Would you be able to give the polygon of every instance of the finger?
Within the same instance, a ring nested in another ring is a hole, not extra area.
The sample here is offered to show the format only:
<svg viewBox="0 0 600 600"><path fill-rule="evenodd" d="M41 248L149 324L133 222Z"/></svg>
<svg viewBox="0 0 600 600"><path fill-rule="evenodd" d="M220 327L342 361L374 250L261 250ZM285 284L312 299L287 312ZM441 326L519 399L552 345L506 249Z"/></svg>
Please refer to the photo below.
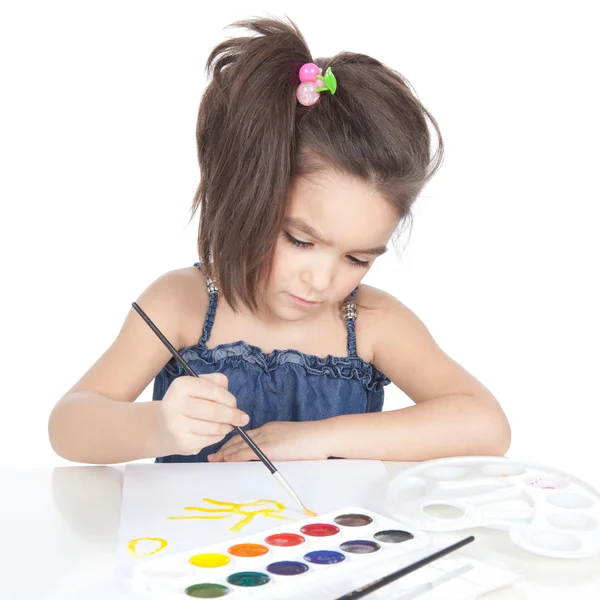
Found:
<svg viewBox="0 0 600 600"><path fill-rule="evenodd" d="M222 460L225 454L237 451L241 448L245 446L246 444L238 434L236 434L227 441L215 454L218 460Z"/></svg>
<svg viewBox="0 0 600 600"><path fill-rule="evenodd" d="M239 434L235 434L218 450L216 454L218 458L218 461L222 461L226 455L238 452L243 448L247 448L254 457L258 458L253 450L249 447L247 443ZM246 430L245 433L259 445L261 438L261 427L253 430Z"/></svg>
<svg viewBox="0 0 600 600"><path fill-rule="evenodd" d="M240 438L235 444L230 444L227 448L223 447L218 451L223 455L224 460L227 460L229 456L235 455L243 451L246 452L246 451L254 457L256 457L255 452L247 445L245 441ZM254 440L260 448L260 444L254 439Z"/></svg>
<svg viewBox="0 0 600 600"><path fill-rule="evenodd" d="M237 449L237 451L229 453L223 456L223 462L233 462L250 461L257 458L254 452L247 446L245 448L241 448Z"/></svg>
<svg viewBox="0 0 600 600"><path fill-rule="evenodd" d="M234 408L238 405L235 398L227 388L219 383L225 376L219 373L214 374L204 375L197 377L181 377L182 381L179 385L184 386L184 390L189 396L202 399L207 399Z"/></svg>
<svg viewBox="0 0 600 600"><path fill-rule="evenodd" d="M191 434L204 437L209 436L215 436L220 440L234 429L232 426L227 424L211 422L193 419L188 419L187 430Z"/></svg>
<svg viewBox="0 0 600 600"><path fill-rule="evenodd" d="M237 433L229 439L220 449L219 452L228 450L236 446L245 447L247 446L247 442ZM244 433L254 441L256 442L257 438L256 436L260 434L260 428L252 430L245 430Z"/></svg>
<svg viewBox="0 0 600 600"><path fill-rule="evenodd" d="M215 455L218 459L219 460L223 460L224 456L232 452L233 451L237 451L239 448L238 444L229 445L226 449L225 446L230 443L228 441L228 443L221 447L215 454Z"/></svg>
<svg viewBox="0 0 600 600"><path fill-rule="evenodd" d="M245 443L242 439L240 435L236 433L219 449L219 452L223 452L222 451L232 447L240 443Z"/></svg>
<svg viewBox="0 0 600 600"><path fill-rule="evenodd" d="M205 374L201 376L201 378L208 379L221 386L228 390L228 379L225 374L216 372L216 373Z"/></svg>
<svg viewBox="0 0 600 600"><path fill-rule="evenodd" d="M195 398L189 398L187 402L183 405L182 413L189 418L202 421L207 421L215 423L221 423L233 426L245 426L249 421L249 416L241 410L220 404L216 402Z"/></svg>

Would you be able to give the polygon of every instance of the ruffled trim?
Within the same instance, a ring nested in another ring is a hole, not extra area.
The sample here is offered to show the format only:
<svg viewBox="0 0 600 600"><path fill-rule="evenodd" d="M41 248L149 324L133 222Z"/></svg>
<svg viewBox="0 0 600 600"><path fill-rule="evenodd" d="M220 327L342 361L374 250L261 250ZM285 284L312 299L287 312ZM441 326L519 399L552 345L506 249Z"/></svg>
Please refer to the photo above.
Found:
<svg viewBox="0 0 600 600"><path fill-rule="evenodd" d="M287 364L301 364L309 374L324 375L334 378L360 380L369 391L375 391L391 382L381 371L357 356L338 357L330 355L323 358L315 355L308 355L295 350L275 350L264 354L260 348L241 341L218 345L214 348L209 349L200 344L182 349L180 353L186 362L194 360L199 360L206 364L213 365L226 360L229 365L234 367L244 364L255 364L266 372L272 371L280 365ZM167 370L174 376L179 376L186 373L176 360L172 358L166 366Z"/></svg>

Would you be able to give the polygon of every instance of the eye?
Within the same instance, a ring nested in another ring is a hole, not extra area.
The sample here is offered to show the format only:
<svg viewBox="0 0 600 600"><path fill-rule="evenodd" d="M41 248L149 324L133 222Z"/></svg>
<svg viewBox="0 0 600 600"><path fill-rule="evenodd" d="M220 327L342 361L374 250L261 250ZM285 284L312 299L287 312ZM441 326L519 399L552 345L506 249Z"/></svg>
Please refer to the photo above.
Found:
<svg viewBox="0 0 600 600"><path fill-rule="evenodd" d="M297 239L287 232L284 232L284 236L288 242L298 247L304 248L308 248L313 246L313 244L309 242L305 242Z"/></svg>
<svg viewBox="0 0 600 600"><path fill-rule="evenodd" d="M370 261L362 261L352 256L348 255L347 257L350 262L353 266L366 268L370 265Z"/></svg>

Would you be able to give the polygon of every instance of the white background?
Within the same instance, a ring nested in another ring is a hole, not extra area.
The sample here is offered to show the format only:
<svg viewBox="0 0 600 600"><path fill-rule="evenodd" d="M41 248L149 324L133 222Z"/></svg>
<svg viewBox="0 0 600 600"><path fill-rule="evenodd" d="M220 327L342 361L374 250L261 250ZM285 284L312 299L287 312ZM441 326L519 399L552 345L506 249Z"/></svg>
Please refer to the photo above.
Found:
<svg viewBox="0 0 600 600"><path fill-rule="evenodd" d="M0 111L2 307L0 466L62 465L47 441L47 418L53 406L114 339L132 302L151 281L166 271L193 263L196 258L196 219L189 224L189 210L198 179L194 133L197 107L205 82L204 65L210 49L228 33L222 29L236 19L269 13L293 18L301 28L315 57L350 50L372 55L405 75L439 123L446 143L446 163L417 203L412 236L400 244L400 259L391 253L377 263L365 281L394 293L421 317L442 347L496 393L512 424L513 440L509 455L557 467L599 485L598 391L600 320L597 162L599 129L598 59L600 52L593 2L429 2L369 2L352 9L347 2L167 2L103 0L99 2L5 2L0 10ZM409 404L398 390L387 388L386 409Z"/></svg>

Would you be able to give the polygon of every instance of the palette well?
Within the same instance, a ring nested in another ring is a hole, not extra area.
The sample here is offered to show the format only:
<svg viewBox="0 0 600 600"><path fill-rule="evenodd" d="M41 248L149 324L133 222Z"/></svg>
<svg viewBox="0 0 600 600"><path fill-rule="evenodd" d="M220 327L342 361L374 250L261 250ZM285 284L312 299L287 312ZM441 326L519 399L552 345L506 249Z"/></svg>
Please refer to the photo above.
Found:
<svg viewBox="0 0 600 600"><path fill-rule="evenodd" d="M392 571L432 551L428 534L362 508L350 507L327 514L284 525L267 531L213 544L161 558L149 558L134 567L132 585L137 597L166 599L207 598L227 597L231 600L245 598L288 598L300 593L300 597L332 598L336 595L313 595L312 590L319 590L323 594L329 585L348 592L354 588L358 572L363 583ZM390 566L383 566L383 573L375 568L390 561Z"/></svg>
<svg viewBox="0 0 600 600"><path fill-rule="evenodd" d="M507 530L512 541L517 545L533 553L558 558L581 558L600 554L600 494L589 485L563 472L537 464L500 457L481 457L474 456L442 459L425 462L404 471L392 480L388 489L387 508L391 514L400 517L411 526L428 531L456 531L478 527L486 527Z"/></svg>

